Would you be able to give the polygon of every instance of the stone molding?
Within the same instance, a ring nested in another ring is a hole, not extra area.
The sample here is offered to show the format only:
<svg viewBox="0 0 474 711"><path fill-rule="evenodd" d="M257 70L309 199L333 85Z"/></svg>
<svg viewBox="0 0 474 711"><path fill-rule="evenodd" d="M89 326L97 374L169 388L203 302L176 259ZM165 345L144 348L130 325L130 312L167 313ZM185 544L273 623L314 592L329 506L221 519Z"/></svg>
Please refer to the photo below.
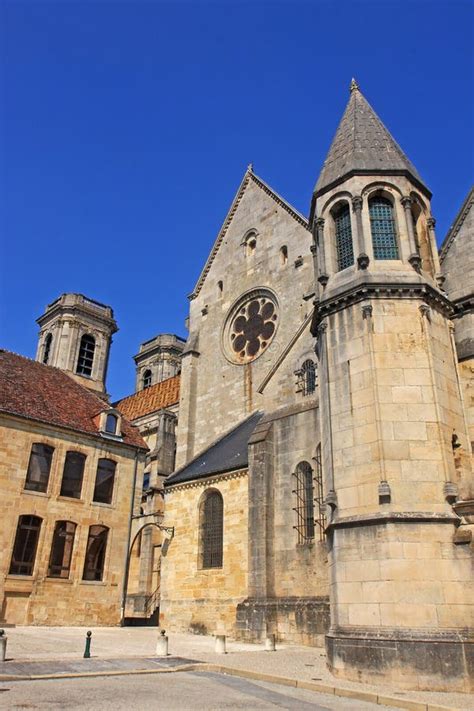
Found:
<svg viewBox="0 0 474 711"><path fill-rule="evenodd" d="M415 511L413 512L398 512L376 513L372 514L351 516L337 519L330 522L326 528L326 533L329 533L336 529L351 528L376 525L385 525L391 523L400 524L427 523L450 524L457 526L462 522L456 514L435 513L429 512Z"/></svg>
<svg viewBox="0 0 474 711"><path fill-rule="evenodd" d="M176 491L194 488L205 487L222 481L240 478L248 474L248 469L241 469L230 472L226 472L214 475L208 477L187 482L180 483L175 485L169 484L166 485L165 496Z"/></svg>

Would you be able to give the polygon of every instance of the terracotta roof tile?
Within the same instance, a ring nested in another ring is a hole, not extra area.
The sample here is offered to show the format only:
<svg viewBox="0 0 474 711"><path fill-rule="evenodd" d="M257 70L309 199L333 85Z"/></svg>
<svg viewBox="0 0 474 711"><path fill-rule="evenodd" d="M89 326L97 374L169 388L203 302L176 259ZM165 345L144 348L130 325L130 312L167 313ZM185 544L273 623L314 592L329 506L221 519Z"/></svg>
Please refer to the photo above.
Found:
<svg viewBox="0 0 474 711"><path fill-rule="evenodd" d="M180 377L181 376L177 375L155 384L123 399L115 403L115 407L126 417L132 421L145 415L178 403L179 399Z"/></svg>
<svg viewBox="0 0 474 711"><path fill-rule="evenodd" d="M0 350L0 412L3 412L100 437L98 429L98 414L111 406L62 371L5 350ZM124 418L122 422L122 440L124 444L146 449L146 444L136 428Z"/></svg>

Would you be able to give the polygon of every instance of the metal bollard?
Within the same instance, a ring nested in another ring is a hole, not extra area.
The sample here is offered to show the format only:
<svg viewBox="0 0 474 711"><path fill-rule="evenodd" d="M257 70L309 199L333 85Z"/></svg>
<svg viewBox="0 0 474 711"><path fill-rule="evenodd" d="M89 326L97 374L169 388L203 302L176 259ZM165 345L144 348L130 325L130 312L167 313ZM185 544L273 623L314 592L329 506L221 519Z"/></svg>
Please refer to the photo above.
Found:
<svg viewBox="0 0 474 711"><path fill-rule="evenodd" d="M226 636L224 635L215 635L215 652L218 653L222 654L226 654Z"/></svg>
<svg viewBox="0 0 474 711"><path fill-rule="evenodd" d="M4 629L0 629L0 662L4 662L6 658L7 639L9 639L5 636L5 632Z"/></svg>
<svg viewBox="0 0 474 711"><path fill-rule="evenodd" d="M268 651L276 651L275 640L275 634L267 634L265 641L265 650Z"/></svg>
<svg viewBox="0 0 474 711"><path fill-rule="evenodd" d="M86 636L85 650L83 656L85 658L90 658L91 654L90 653L92 632L91 631L87 631Z"/></svg>
<svg viewBox="0 0 474 711"><path fill-rule="evenodd" d="M168 637L165 633L165 630L161 630L160 635L158 638L156 648L156 656L168 656Z"/></svg>

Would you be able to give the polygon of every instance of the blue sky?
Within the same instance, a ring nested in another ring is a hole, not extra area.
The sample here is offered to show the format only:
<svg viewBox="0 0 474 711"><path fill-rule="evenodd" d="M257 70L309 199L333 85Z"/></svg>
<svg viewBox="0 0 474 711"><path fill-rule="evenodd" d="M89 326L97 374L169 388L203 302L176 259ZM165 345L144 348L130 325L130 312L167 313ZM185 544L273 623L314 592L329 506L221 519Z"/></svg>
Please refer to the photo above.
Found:
<svg viewBox="0 0 474 711"><path fill-rule="evenodd" d="M35 319L62 292L80 292L113 306L119 326L112 349L108 386L114 399L134 391L134 355L140 342L160 332L184 333L190 293L249 161L254 163L254 170L301 212L308 214L311 192L347 100L352 76L433 191L438 240L442 240L472 183L473 3L455 1L300 2L218 1L48 2L0 1L0 324L1 346L34 357L37 334Z"/></svg>

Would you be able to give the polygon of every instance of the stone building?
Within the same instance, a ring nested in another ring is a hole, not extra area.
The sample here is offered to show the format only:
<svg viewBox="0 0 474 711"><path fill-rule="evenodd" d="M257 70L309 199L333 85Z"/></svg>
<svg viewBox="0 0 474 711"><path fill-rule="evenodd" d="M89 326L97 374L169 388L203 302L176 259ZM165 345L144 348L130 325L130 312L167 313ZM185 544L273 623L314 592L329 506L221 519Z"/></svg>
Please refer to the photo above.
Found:
<svg viewBox="0 0 474 711"><path fill-rule="evenodd" d="M474 519L474 487L471 467L473 338L472 331L472 191L438 255L430 204L431 192L353 81L350 98L314 190L307 220L248 168L190 299L189 336L182 354L176 471L165 480L165 524L175 529L162 558L160 621L167 630L192 630L205 633L222 632L245 639L261 639L274 632L280 640L318 644L325 638L330 669L342 678L369 679L376 675L411 687L467 690L473 679L472 523Z"/></svg>
<svg viewBox="0 0 474 711"><path fill-rule="evenodd" d="M120 623L124 606L124 582L131 520L135 504L140 501L146 445L139 433L116 409L61 370L6 351L0 351L0 486L2 493L0 548L3 553L0 565L0 619L3 624L70 625L115 625Z"/></svg>

